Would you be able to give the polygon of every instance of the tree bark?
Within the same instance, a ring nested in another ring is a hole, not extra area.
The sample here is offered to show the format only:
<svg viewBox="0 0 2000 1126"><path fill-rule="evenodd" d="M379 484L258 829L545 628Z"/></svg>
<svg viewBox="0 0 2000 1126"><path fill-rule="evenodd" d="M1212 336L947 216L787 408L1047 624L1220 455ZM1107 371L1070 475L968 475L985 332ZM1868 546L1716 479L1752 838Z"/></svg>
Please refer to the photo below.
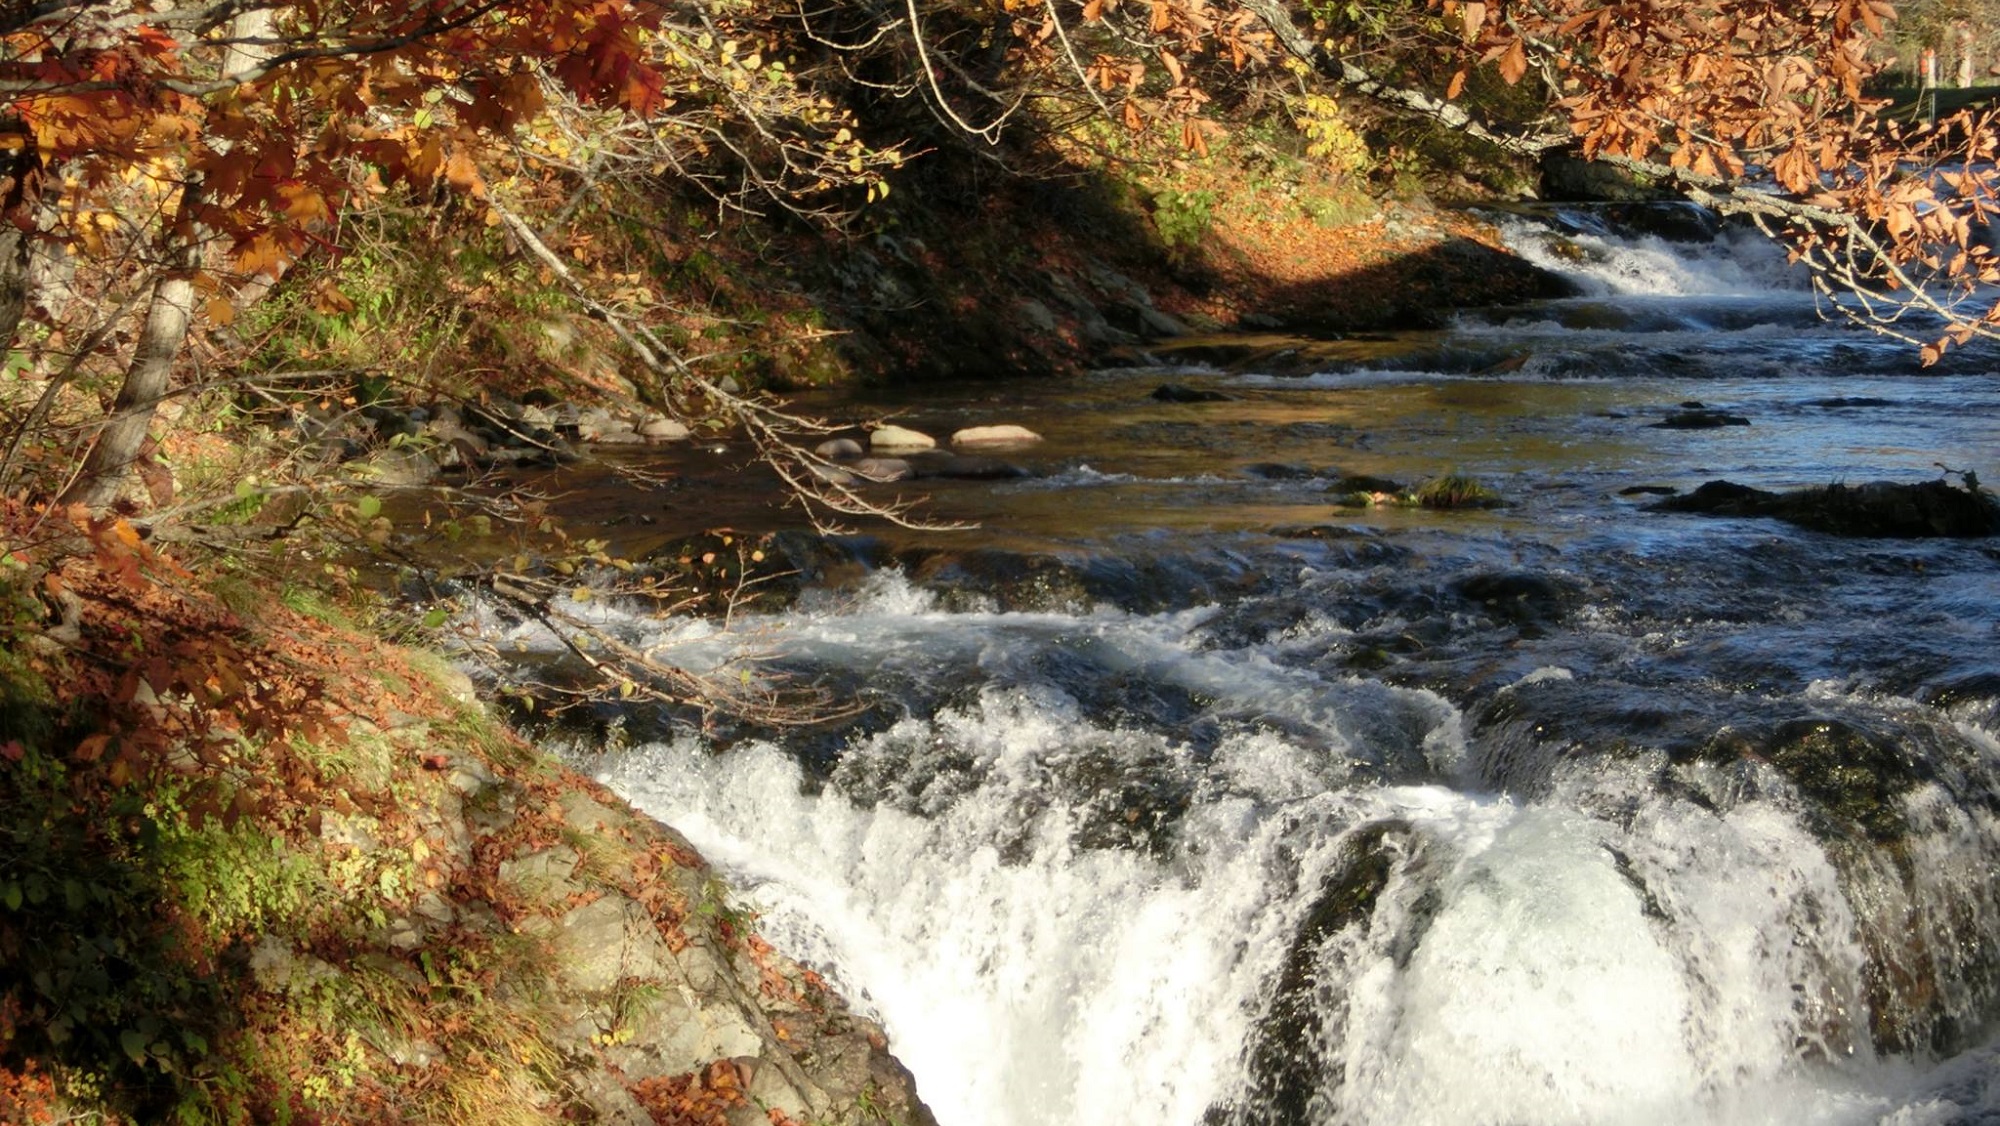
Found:
<svg viewBox="0 0 2000 1126"><path fill-rule="evenodd" d="M195 299L196 249L192 233L169 228L171 262L155 283L144 327L112 411L71 487L61 497L61 503L81 503L94 510L104 509L116 500L130 473L144 453L155 411L167 393L173 366L185 342L192 321ZM182 201L183 215L198 195L198 187L188 186Z"/></svg>
<svg viewBox="0 0 2000 1126"><path fill-rule="evenodd" d="M0 361L11 353L19 326L24 317L30 292L29 275L33 222L31 213L39 201L40 161L33 144L23 141L0 159L0 216Z"/></svg>
<svg viewBox="0 0 2000 1126"><path fill-rule="evenodd" d="M162 234L165 262L152 294L142 334L109 417L76 477L59 502L81 503L96 511L115 501L134 469L149 457L150 427L158 406L168 392L172 370L191 328L197 294L195 282L200 267L199 232L191 218L203 190L198 180L185 185L176 216ZM248 72L266 57L269 49L238 45L229 50L221 72L225 78ZM272 14L259 10L239 14L232 23L232 35L239 39L253 39L271 34ZM148 491L159 496L158 482L148 480Z"/></svg>

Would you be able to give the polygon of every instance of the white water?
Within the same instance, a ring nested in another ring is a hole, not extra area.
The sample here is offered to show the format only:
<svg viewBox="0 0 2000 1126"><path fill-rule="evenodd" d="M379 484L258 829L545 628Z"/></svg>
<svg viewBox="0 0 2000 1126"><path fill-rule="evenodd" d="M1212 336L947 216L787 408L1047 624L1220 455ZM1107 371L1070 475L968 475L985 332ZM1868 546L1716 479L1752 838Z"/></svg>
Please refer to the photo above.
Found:
<svg viewBox="0 0 2000 1126"><path fill-rule="evenodd" d="M1066 767L1093 756L1113 771L1174 772L1190 753L1153 735L1099 725L1057 684L989 687L931 720L909 719L847 748L836 782L815 794L781 748L763 742L716 755L694 739L631 749L604 767L603 779L650 813L677 826L732 877L774 941L827 973L882 1021L945 1126L1080 1126L1118 1119L1185 1124L1245 1093L1245 1047L1316 889L1353 829L1395 819L1415 828L1367 924L1320 953L1346 1017L1320 1051L1327 1074L1312 1121L1364 1123L1809 1123L1930 1122L1900 1095L1914 1076L1868 1049L1853 912L1817 844L1784 810L1755 801L1721 814L1653 793L1639 768L1628 778L1598 766L1534 805L1432 785L1342 788L1351 768L1340 756L1269 734L1227 738L1201 770L1191 806L1164 853L1080 846L1080 830L1104 811L1101 792L1067 781ZM1188 616L944 614L899 582L882 580L869 597L789 618L776 641L853 660L1012 669L1042 646L1087 638L1145 674L1294 715L1361 760L1397 752L1350 745L1351 733L1413 728L1443 782L1456 770L1458 716L1433 696L1286 672L1258 652L1197 652L1174 645ZM849 800L840 778L887 780L873 805ZM1651 914L1617 856L1656 899ZM1427 928L1412 912L1429 895Z"/></svg>
<svg viewBox="0 0 2000 1126"><path fill-rule="evenodd" d="M601 619L695 668L722 668L739 646L849 673L926 700L911 717L847 743L829 779L809 779L788 747L754 740L719 752L693 737L627 749L601 765L608 784L688 835L762 914L762 930L881 1019L943 1126L1090 1126L1117 1121L1193 1126L1218 1107L1246 1122L1357 1126L1792 1124L1927 1126L2000 1121L2000 1046L1944 1062L1880 1057L1870 1044L1864 935L1883 918L1931 919L1939 905L1980 901L1976 864L2000 836L1991 814L1945 807L1934 789L1910 794L1910 901L1856 903L1775 770L1684 766L1682 791L1663 787L1660 754L1580 754L1534 796L1480 792L1468 767L1462 715L1440 696L1318 668L1314 647L1341 628L1325 617L1251 643L1199 641L1217 608L1159 614L950 612L899 577L878 575L856 593L811 601L742 643L699 626ZM1694 252L1654 240L1598 239L1583 273L1607 295L1759 295L1786 284L1781 257L1732 245ZM1288 964L1304 957L1319 1027L1291 1045L1310 1059L1311 1090L1301 1117L1270 1118L1254 1050ZM1208 746L1122 723L1087 704L1093 679L1133 681L1193 695L1212 716L1247 717ZM1339 877L1372 830L1388 873L1354 918L1302 953L1293 950L1327 879ZM1526 663L1515 688L1588 682L1595 669ZM1120 476L1079 468L1044 489L1116 484ZM1840 684L1810 690L1831 707L1853 702ZM1991 734L1968 725L1966 740L2000 760ZM1149 788L1178 792L1183 804L1130 797ZM1737 335L1752 344L1783 333L1761 327ZM512 642L545 647L552 640L523 629ZM1325 382L1410 377L1330 373ZM1670 648L1648 633L1632 649ZM1729 800L1695 800L1696 783Z"/></svg>
<svg viewBox="0 0 2000 1126"><path fill-rule="evenodd" d="M1655 235L1623 236L1588 228L1594 225L1588 215L1577 215L1582 228L1556 236L1546 226L1515 216L1500 216L1496 220L1511 250L1534 264L1572 278L1590 295L1707 296L1720 295L1753 296L1808 288L1803 270L1788 263L1783 250L1753 230L1730 227L1712 244L1675 243Z"/></svg>

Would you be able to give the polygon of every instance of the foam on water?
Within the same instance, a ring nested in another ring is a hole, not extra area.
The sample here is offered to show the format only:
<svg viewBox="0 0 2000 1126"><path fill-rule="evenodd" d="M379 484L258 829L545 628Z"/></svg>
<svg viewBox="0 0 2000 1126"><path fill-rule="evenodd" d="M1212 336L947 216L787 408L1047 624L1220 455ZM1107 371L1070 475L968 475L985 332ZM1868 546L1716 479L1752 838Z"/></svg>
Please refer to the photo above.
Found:
<svg viewBox="0 0 2000 1126"><path fill-rule="evenodd" d="M1868 1035L1859 921L1819 843L1782 804L1748 799L1722 811L1657 791L1650 762L1580 768L1532 804L1452 786L1464 743L1460 716L1436 695L1307 673L1272 658L1284 644L1214 652L1186 640L1204 611L1167 615L947 614L898 579L881 578L857 597L798 613L785 624L787 645L847 664L981 669L985 685L959 702L849 743L830 779L813 785L777 743L746 743L719 754L693 738L628 750L602 767L602 778L645 810L679 827L742 888L770 936L880 1016L945 1126L1061 1126L1119 1119L1194 1124L1214 1107L1255 1107L1259 1095L1248 1051L1315 900L1365 826L1400 825L1391 874L1361 922L1343 927L1314 954L1333 1023L1307 1046L1319 1077L1309 1122L1376 1124L1942 1123L1986 1092L1915 1087L1915 1068L1875 1058ZM1224 708L1282 713L1295 732L1244 727L1201 753L1171 737L1095 717L1063 684L1034 676L1034 654L1053 646L1096 650L1099 669L1194 688ZM1116 805L1121 778L1185 784L1187 804L1149 847L1106 847L1091 827L1161 813ZM1355 763L1411 759L1413 784L1353 785ZM1953 837L1915 846L1944 870ZM1563 680L1567 671L1543 668L1521 683Z"/></svg>
<svg viewBox="0 0 2000 1126"><path fill-rule="evenodd" d="M1750 296L1807 288L1804 273L1788 263L1783 250L1753 229L1727 227L1709 244L1674 243L1652 234L1617 234L1585 215L1572 228L1558 234L1545 225L1519 216L1500 216L1496 221L1510 249L1528 261L1574 280L1589 294L1667 296L1720 295Z"/></svg>

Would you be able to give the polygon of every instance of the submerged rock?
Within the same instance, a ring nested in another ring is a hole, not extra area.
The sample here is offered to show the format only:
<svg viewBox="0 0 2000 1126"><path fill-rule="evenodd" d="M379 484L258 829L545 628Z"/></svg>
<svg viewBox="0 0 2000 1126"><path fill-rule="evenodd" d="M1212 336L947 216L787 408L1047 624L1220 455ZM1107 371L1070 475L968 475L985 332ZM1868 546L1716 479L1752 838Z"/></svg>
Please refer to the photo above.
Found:
<svg viewBox="0 0 2000 1126"><path fill-rule="evenodd" d="M1517 570L1472 574L1454 583L1459 594L1479 604L1496 617L1521 626L1541 629L1561 623L1583 605L1585 592L1581 584L1568 577L1544 572Z"/></svg>
<svg viewBox="0 0 2000 1126"><path fill-rule="evenodd" d="M1710 408L1702 408L1677 410L1656 423L1650 424L1651 428L1685 430L1714 429L1731 426L1749 426L1751 421L1746 417Z"/></svg>
<svg viewBox="0 0 2000 1126"><path fill-rule="evenodd" d="M912 476L912 467L910 462L899 458L869 457L855 462L852 468L855 474L872 481L884 483L903 480Z"/></svg>
<svg viewBox="0 0 2000 1126"><path fill-rule="evenodd" d="M1026 468L992 457L951 453L939 450L908 454L901 462L907 466L910 476L920 479L929 478L972 480L1000 480L1024 478L1033 475Z"/></svg>
<svg viewBox="0 0 2000 1126"><path fill-rule="evenodd" d="M2000 505L1984 490L1956 487L1942 480L1911 484L1875 482L1857 486L1838 484L1777 493L1719 480L1706 483L1690 494L1670 498L1649 507L1648 511L1777 518L1805 528L1843 536L1888 538L1979 537L2000 533Z"/></svg>
<svg viewBox="0 0 2000 1126"><path fill-rule="evenodd" d="M1284 463L1257 463L1243 467L1244 474L1254 478L1273 481L1293 481L1310 480L1318 477L1318 472L1309 466Z"/></svg>
<svg viewBox="0 0 2000 1126"><path fill-rule="evenodd" d="M1361 492L1399 494L1405 490L1403 485L1391 479L1377 476L1357 474L1342 476L1329 487L1328 492L1342 493Z"/></svg>
<svg viewBox="0 0 2000 1126"><path fill-rule="evenodd" d="M1178 384L1164 384L1151 393L1151 398L1162 402L1179 403L1200 403L1234 401L1235 397L1223 392L1205 389L1200 389Z"/></svg>
<svg viewBox="0 0 2000 1126"><path fill-rule="evenodd" d="M1362 827L1342 843L1339 857L1320 879L1318 892L1292 940L1268 1006L1253 1031L1248 1053L1249 1087L1234 1103L1210 1107L1203 1126L1282 1126L1313 1121L1344 1084L1349 999L1337 984L1351 978L1354 960L1370 956L1368 933L1376 924L1377 905L1390 890L1398 869L1422 863L1424 839L1411 824L1396 819ZM1413 945L1436 905L1421 896L1399 940Z"/></svg>
<svg viewBox="0 0 2000 1126"><path fill-rule="evenodd" d="M1835 397L1807 401L1805 405L1831 409L1869 407L1885 407L1894 405L1891 400L1874 397Z"/></svg>

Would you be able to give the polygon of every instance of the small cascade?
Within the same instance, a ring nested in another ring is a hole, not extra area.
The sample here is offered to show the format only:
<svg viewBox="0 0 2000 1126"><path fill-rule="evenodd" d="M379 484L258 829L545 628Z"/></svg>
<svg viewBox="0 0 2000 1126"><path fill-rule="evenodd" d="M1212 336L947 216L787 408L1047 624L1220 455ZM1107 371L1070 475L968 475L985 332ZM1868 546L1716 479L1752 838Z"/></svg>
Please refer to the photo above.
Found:
<svg viewBox="0 0 2000 1126"><path fill-rule="evenodd" d="M1757 296L1808 289L1806 273L1788 263L1784 250L1755 229L1720 222L1692 204L1663 203L1592 208L1586 205L1559 204L1492 214L1510 249L1535 264L1571 279L1589 296L1652 296L1656 297Z"/></svg>

